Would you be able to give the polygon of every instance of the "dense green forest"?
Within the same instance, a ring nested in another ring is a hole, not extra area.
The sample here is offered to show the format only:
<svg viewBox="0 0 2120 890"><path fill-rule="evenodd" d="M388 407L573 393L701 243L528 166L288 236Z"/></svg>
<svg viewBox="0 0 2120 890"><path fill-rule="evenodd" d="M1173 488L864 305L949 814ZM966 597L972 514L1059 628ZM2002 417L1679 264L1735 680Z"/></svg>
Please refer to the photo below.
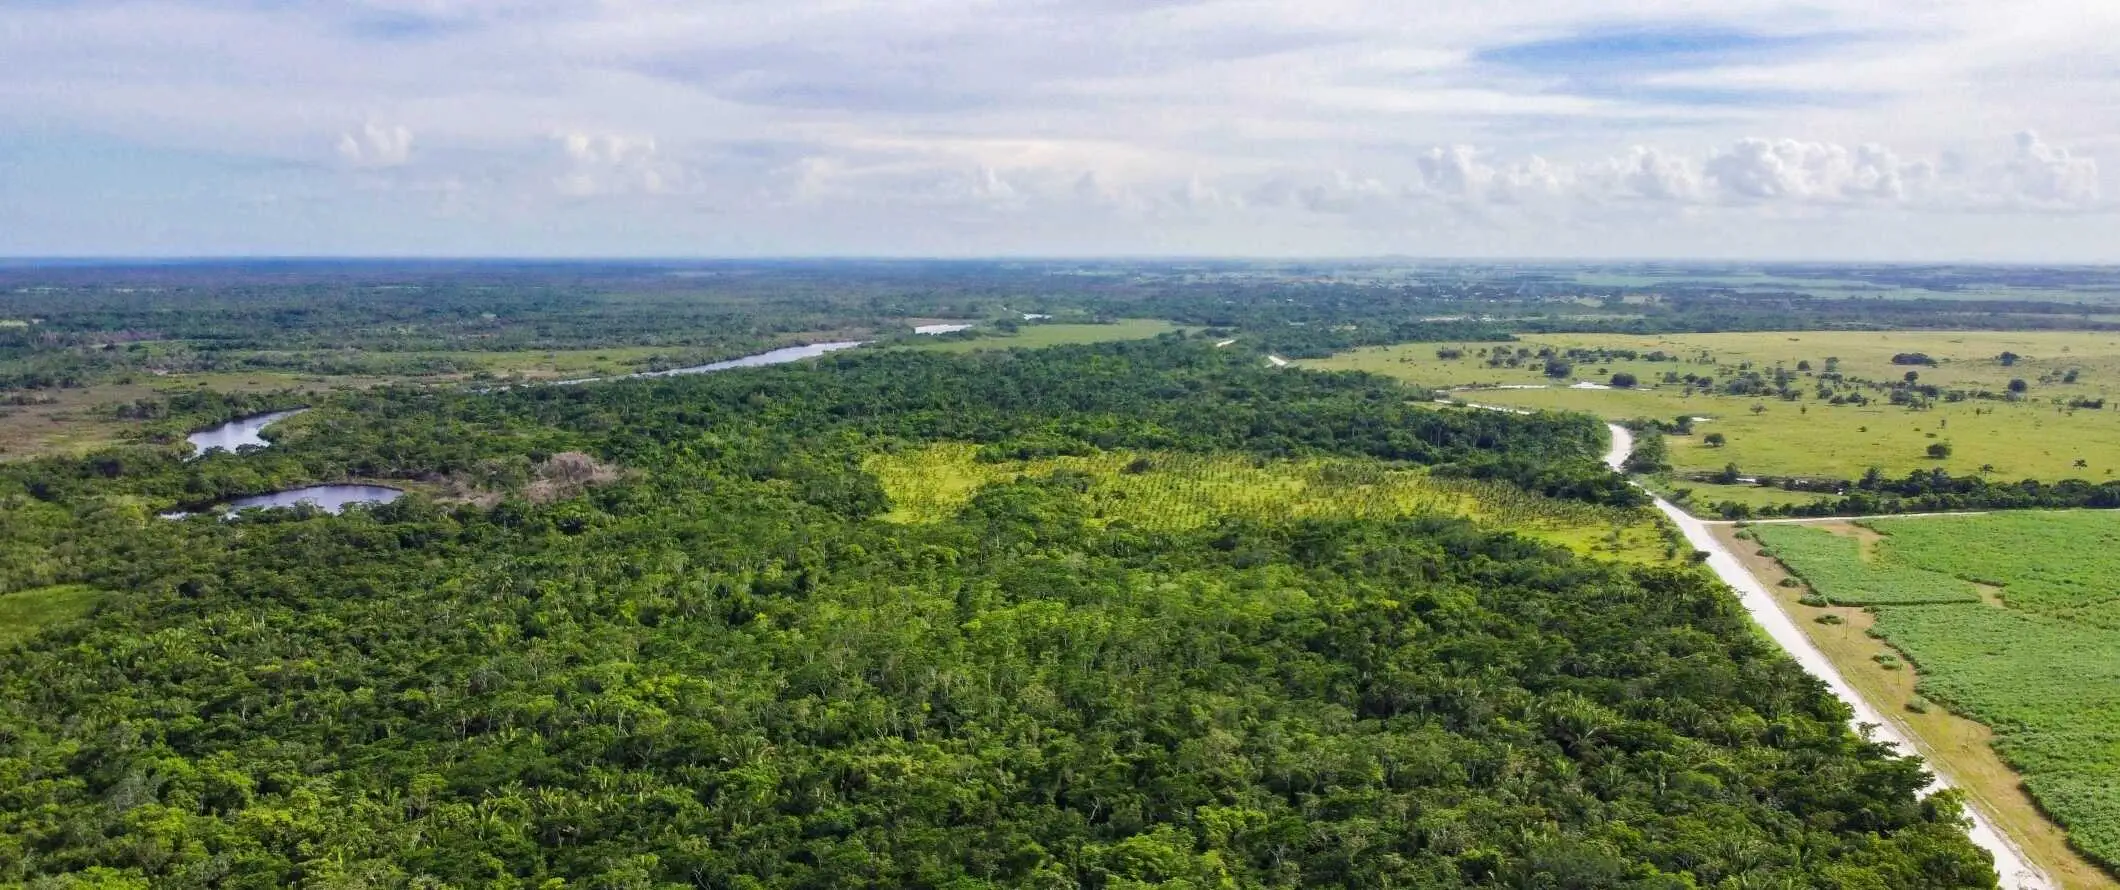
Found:
<svg viewBox="0 0 2120 890"><path fill-rule="evenodd" d="M1268 370L1253 356L1169 335L1150 342L966 355L884 352L710 376L473 393L404 387L323 396L267 449L189 459L180 446L146 445L0 465L0 596L101 590L95 613L0 647L0 883L60 887L810 887L864 886L1994 887L1990 862L1965 837L1955 796L1918 797L1923 770L1846 729L1847 710L1760 636L1714 580L1690 567L1620 566L1439 516L1235 518L1158 529L1092 519L1085 480L1062 472L986 483L951 516L896 523L867 457L954 441L1002 461L1121 448L1253 457L1349 456L1505 481L1596 504L1629 505L1641 497L1596 464L1602 430L1585 417L1436 409L1423 393L1375 376ZM300 510L161 521L154 512L297 483L397 479L420 494L335 518Z"/></svg>

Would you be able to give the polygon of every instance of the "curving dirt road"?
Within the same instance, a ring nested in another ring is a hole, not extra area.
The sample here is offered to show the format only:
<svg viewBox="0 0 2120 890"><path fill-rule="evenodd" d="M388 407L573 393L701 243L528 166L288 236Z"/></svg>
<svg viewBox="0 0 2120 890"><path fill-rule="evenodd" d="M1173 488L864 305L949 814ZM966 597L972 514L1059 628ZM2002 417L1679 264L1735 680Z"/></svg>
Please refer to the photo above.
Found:
<svg viewBox="0 0 2120 890"><path fill-rule="evenodd" d="M1753 620L1805 670L1826 683L1830 690L1852 709L1854 726L1908 756L1920 756L1903 730L1858 694L1777 603L1768 589L1710 532L1709 525L1659 497L1654 505L1677 525L1694 549L1708 553L1707 566L1735 591ZM2001 884L2007 890L2055 890L2056 885L2043 871L2032 864L2012 841L2000 833L1989 819L1969 802L1966 810L1973 823L1968 835L1993 856ZM1603 460L1617 472L1633 448L1633 437L1624 427L1608 424L1613 442ZM1946 778L1930 763L1931 772L1937 777L1929 790L1948 786Z"/></svg>

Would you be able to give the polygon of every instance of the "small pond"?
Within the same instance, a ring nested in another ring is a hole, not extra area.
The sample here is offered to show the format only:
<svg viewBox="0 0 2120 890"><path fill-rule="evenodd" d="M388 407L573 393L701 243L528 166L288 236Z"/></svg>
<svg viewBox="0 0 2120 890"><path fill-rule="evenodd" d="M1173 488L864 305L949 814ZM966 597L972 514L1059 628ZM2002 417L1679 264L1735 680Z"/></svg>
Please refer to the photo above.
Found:
<svg viewBox="0 0 2120 890"><path fill-rule="evenodd" d="M381 486L349 484L333 484L312 486L235 499L218 508L231 516L244 509L291 507L306 502L330 514L337 515L353 504L387 504L403 496L404 491ZM161 513L163 518L182 519L194 515L186 512Z"/></svg>

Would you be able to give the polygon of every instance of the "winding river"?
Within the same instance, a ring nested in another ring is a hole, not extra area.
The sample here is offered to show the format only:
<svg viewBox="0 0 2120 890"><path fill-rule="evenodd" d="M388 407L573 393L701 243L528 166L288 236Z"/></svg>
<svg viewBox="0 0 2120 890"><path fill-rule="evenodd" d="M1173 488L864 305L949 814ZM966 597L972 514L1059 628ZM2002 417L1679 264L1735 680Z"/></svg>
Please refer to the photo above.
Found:
<svg viewBox="0 0 2120 890"><path fill-rule="evenodd" d="M194 448L198 457L215 450L235 451L242 446L267 447L271 444L260 435L265 427L301 413L308 409L294 409L239 418L217 426L189 434L186 439Z"/></svg>
<svg viewBox="0 0 2120 890"><path fill-rule="evenodd" d="M1809 673L1825 682L1834 695L1851 708L1856 728L1870 727L1870 736L1885 743L1901 754L1920 757L1908 734L1850 686L1835 667L1809 640L1762 583L1712 532L1709 525L1658 496L1654 505L1680 529L1692 547L1708 554L1707 566L1735 592L1754 622ZM1969 800L1965 809L1972 822L1969 837L1993 856L2001 885L2007 890L2053 890L2056 886L2049 876L2029 861L2015 844L2000 832ZM1618 472L1634 446L1632 434L1622 426L1608 424L1613 443L1604 457L1605 463ZM1935 777L1929 792L1948 786L1948 781L1934 763L1927 764Z"/></svg>

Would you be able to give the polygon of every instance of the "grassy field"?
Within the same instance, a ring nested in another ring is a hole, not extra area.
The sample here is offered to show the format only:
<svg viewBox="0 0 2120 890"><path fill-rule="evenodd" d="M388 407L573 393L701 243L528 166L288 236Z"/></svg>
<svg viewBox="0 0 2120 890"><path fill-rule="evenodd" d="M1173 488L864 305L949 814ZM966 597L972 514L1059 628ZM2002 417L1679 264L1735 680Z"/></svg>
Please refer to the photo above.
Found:
<svg viewBox="0 0 2120 890"><path fill-rule="evenodd" d="M1028 461L981 462L970 444L939 444L920 449L871 457L866 468L880 479L895 506L889 518L906 523L941 519L962 508L981 485L1068 470L1093 477L1094 521L1124 520L1143 527L1167 529L1197 527L1223 515L1263 520L1331 516L1386 518L1428 513L1466 516L1491 527L1513 530L1590 555L1641 562L1666 562L1677 554L1650 512L1606 508L1540 497L1503 484L1437 479L1417 470L1394 469L1375 461L1347 459L1256 462L1245 456L1120 451Z"/></svg>
<svg viewBox="0 0 2120 890"><path fill-rule="evenodd" d="M1704 416L1696 435L1671 438L1672 463L1682 471L1713 471L1734 463L1744 474L1856 477L1873 465L1895 475L1938 467L1960 475L1983 472L1994 478L2084 479L2102 482L2120 472L2120 335L2101 333L1927 332L1775 332L1655 336L1561 335L1531 337L1507 348L1660 350L1680 360L1576 363L1571 379L1555 382L1533 361L1520 368L1490 368L1478 352L1492 344L1417 344L1367 349L1301 364L1312 368L1369 370L1436 387L1513 385L1549 388L1484 390L1464 396L1479 403L1586 411L1610 418ZM1816 397L1817 378L1831 358L1842 375L1879 381L1896 380L1915 369L1922 383L2003 391L2012 379L2027 380L2028 396L2020 401L1938 401L1924 410L1893 406L1880 397L1865 405L1833 405ZM1753 369L1771 373L1777 366L1792 372L1800 399L1712 395L1661 382L1666 373L1728 376ZM1573 381L1605 382L1616 372L1633 373L1644 385L1632 390L1571 389ZM1917 352L1937 358L1937 365L1914 368L1891 364L1893 354ZM2068 408L2074 399L2107 399L2104 409ZM1929 458L1928 447L1941 442L1951 447L1947 458ZM1712 448L1705 440L1708 433L1721 433L1728 444ZM2023 356L2010 368L1997 359L2004 351ZM1458 358L1440 358L1438 349L1460 349ZM2077 382L2060 382L2072 370Z"/></svg>
<svg viewBox="0 0 2120 890"><path fill-rule="evenodd" d="M29 637L49 626L84 617L92 610L100 595L98 591L82 585L62 585L29 589L0 595L0 647Z"/></svg>
<svg viewBox="0 0 2120 890"><path fill-rule="evenodd" d="M2120 512L2022 512L1980 516L1877 520L1843 538L1817 528L1760 524L1749 531L1790 569L1835 603L1866 604L1875 617L1874 631L1918 670L1920 694L1994 729L1994 749L2022 775L2025 787L2086 855L2109 869L2120 869L2120 658L2120 595L2112 581L2120 576Z"/></svg>
<svg viewBox="0 0 2120 890"><path fill-rule="evenodd" d="M1178 330L1178 326L1165 321L1145 319L1126 319L1107 324L1041 324L1023 325L1013 336L991 331L988 336L973 340L938 340L913 344L911 348L950 352L962 352L991 349L1027 348L1150 338L1166 332Z"/></svg>
<svg viewBox="0 0 2120 890"><path fill-rule="evenodd" d="M1754 507L1808 504L1818 500L1819 494L1787 491L1777 487L1746 484L1726 484L1680 480L1664 484L1658 484L1651 486L1660 494L1672 499L1681 506L1718 503L1732 501ZM1690 492L1683 499L1675 497L1680 492Z"/></svg>

